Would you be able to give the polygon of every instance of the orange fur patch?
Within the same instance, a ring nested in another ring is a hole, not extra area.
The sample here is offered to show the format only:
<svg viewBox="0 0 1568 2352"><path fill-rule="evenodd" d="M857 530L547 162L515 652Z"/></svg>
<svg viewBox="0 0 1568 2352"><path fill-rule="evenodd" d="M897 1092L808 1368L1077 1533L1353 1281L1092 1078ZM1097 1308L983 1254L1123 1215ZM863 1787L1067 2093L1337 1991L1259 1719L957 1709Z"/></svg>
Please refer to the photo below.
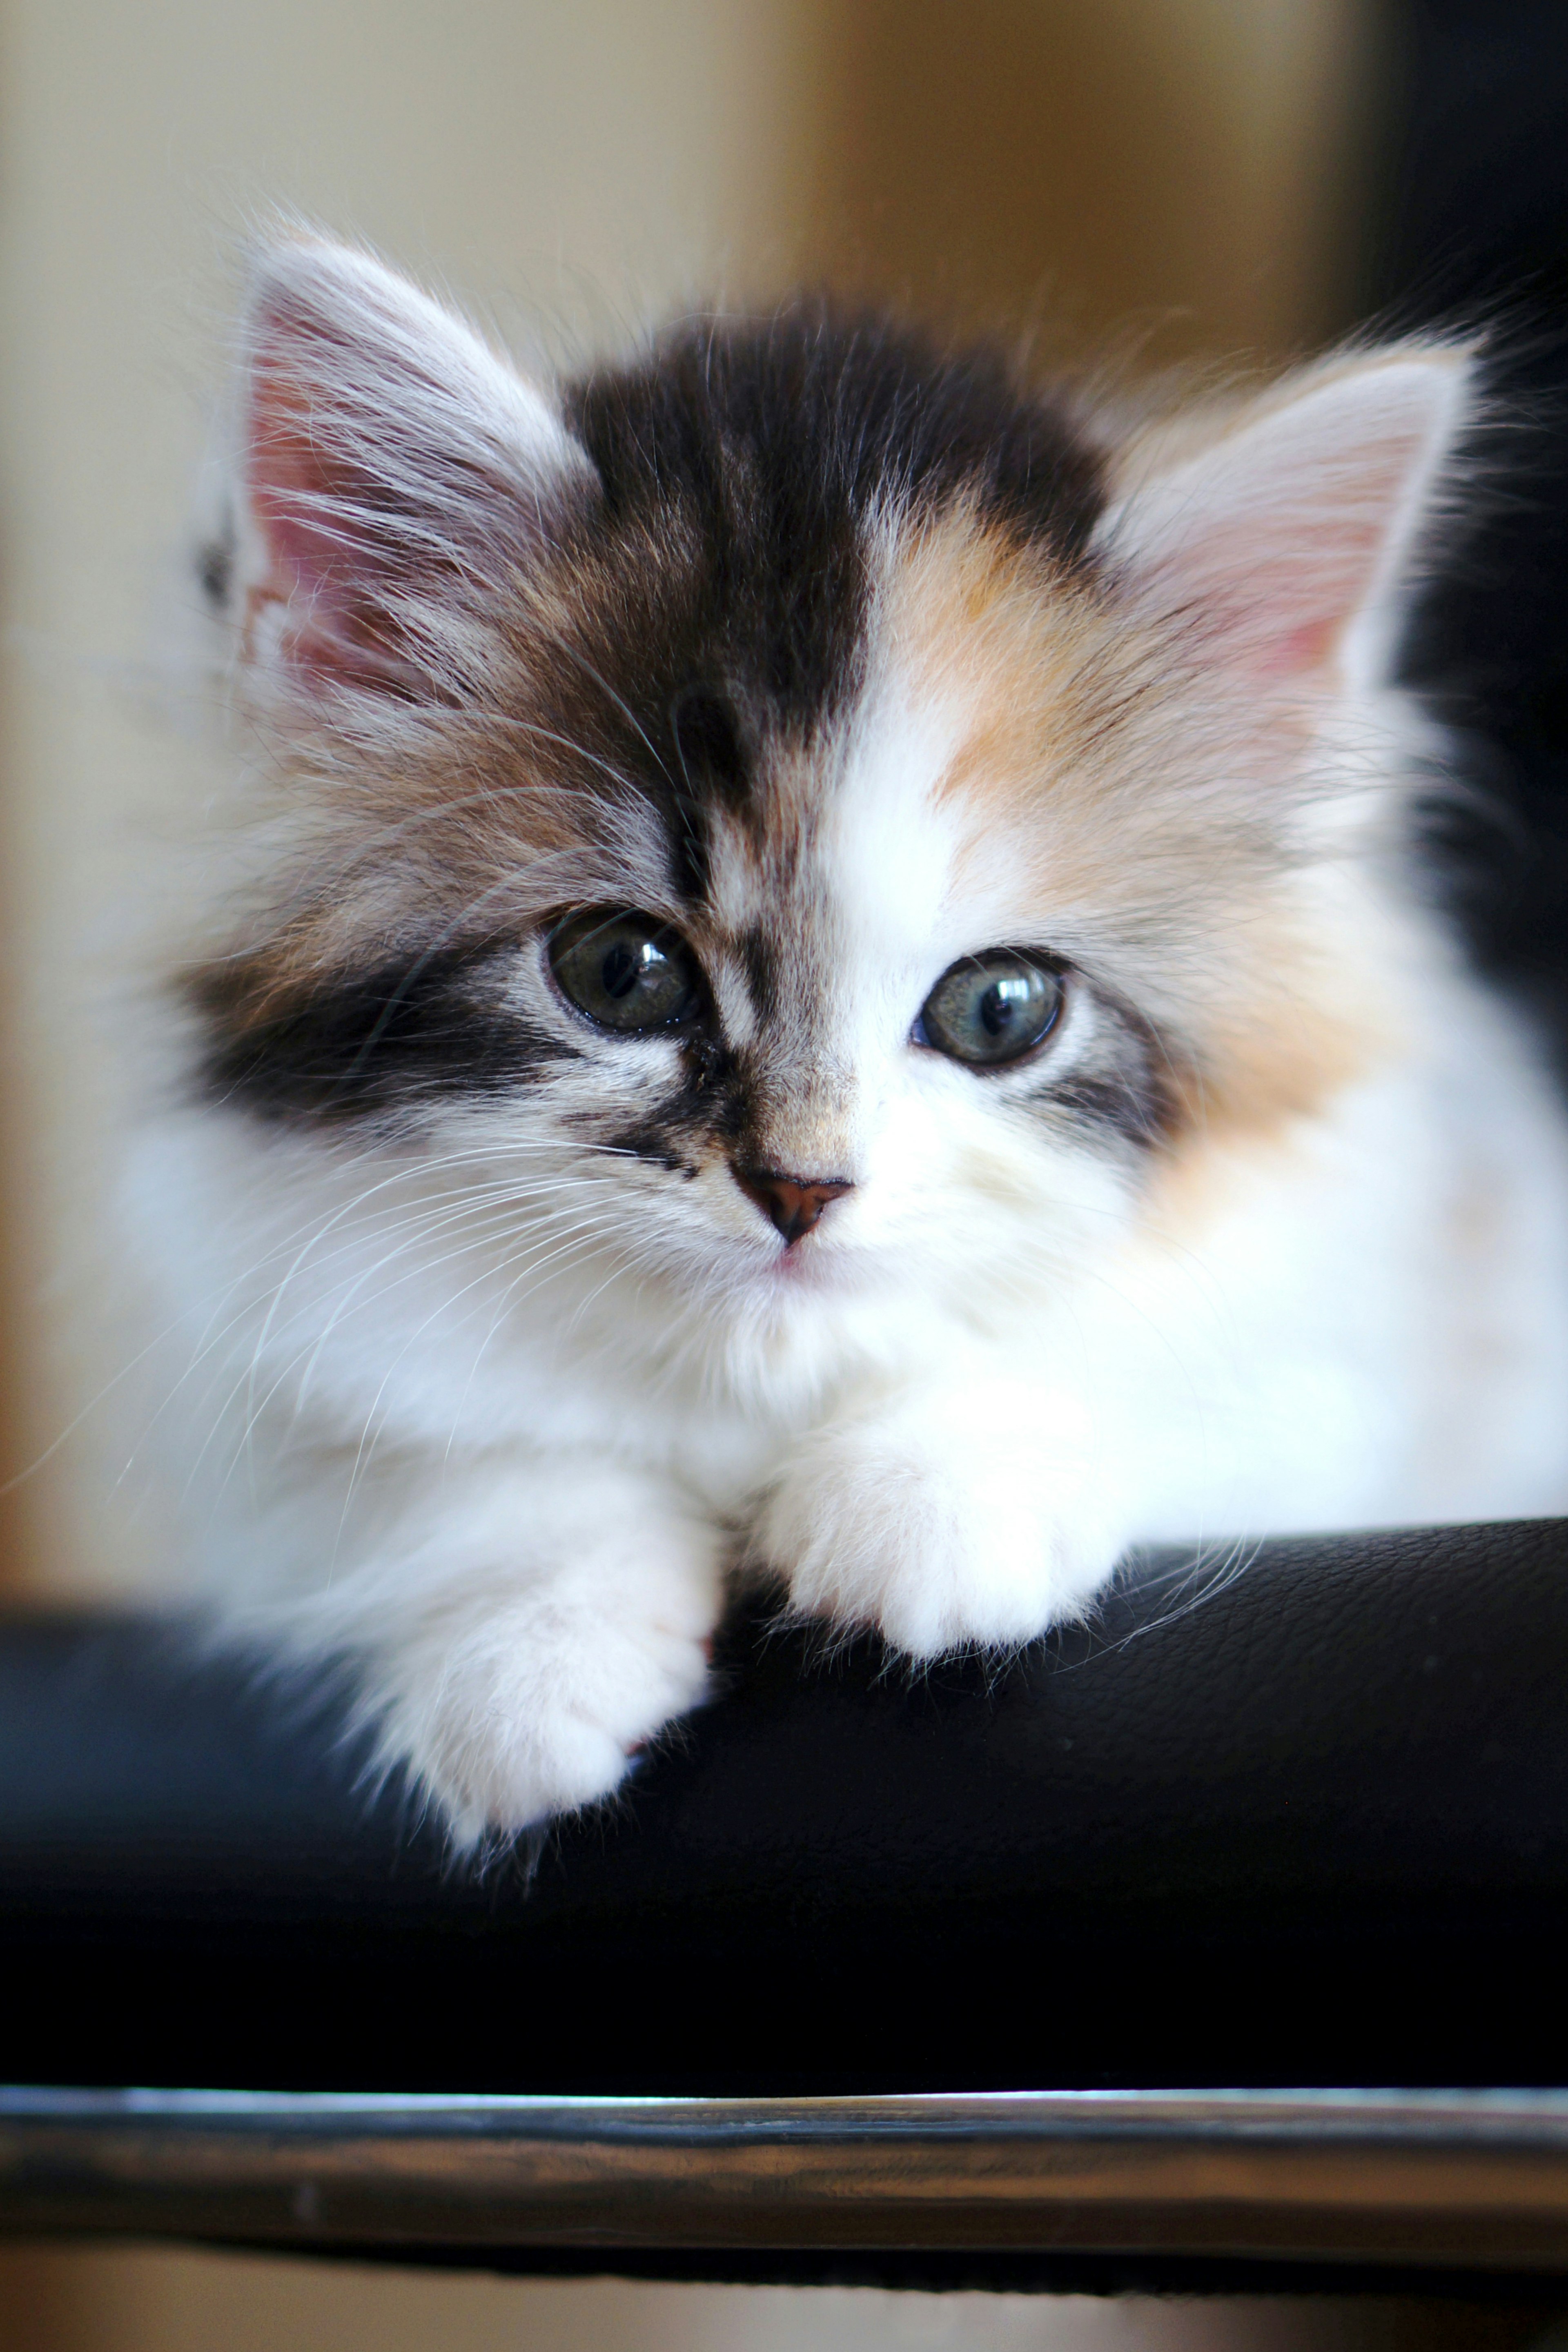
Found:
<svg viewBox="0 0 1568 2352"><path fill-rule="evenodd" d="M1151 1020L1169 1064L1172 1156L1184 1165L1246 1138L1270 1137L1315 1110L1369 1066L1378 1047L1354 992L1321 955L1316 912L1301 897L1300 868L1286 843L1294 769L1304 769L1315 707L1297 688L1275 697L1207 677L1171 641L1079 575L1055 569L1035 550L960 510L910 531L888 562L878 625L883 648L915 694L964 711L963 738L936 792L964 818L963 863L1005 862L1036 922L1026 943L1056 948L1114 986L1120 966L1157 967L1158 1008L1145 982L1126 993ZM1102 941L1104 965L1087 960Z"/></svg>

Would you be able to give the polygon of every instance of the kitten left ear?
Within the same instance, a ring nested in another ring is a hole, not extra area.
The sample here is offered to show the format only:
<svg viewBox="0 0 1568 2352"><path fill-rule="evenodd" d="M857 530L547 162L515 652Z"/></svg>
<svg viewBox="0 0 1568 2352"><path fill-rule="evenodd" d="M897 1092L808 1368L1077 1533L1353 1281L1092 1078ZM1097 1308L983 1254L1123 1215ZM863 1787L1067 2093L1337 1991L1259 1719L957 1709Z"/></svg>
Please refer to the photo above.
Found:
<svg viewBox="0 0 1568 2352"><path fill-rule="evenodd" d="M462 695L475 685L491 642L493 614L508 586L536 558L553 510L594 482L592 465L548 403L458 319L364 254L324 241L300 237L263 249L254 269L246 320L237 496L239 530L225 599L238 625L244 660L307 701L342 688L397 698Z"/></svg>
<svg viewBox="0 0 1568 2352"><path fill-rule="evenodd" d="M1475 360L1468 351L1435 345L1402 348L1309 372L1230 416L1217 437L1196 452L1156 441L1136 452L1096 542L1136 599L1187 632L1199 656L1265 681L1329 676L1355 690L1385 682L1394 656L1410 569L1448 460L1469 410Z"/></svg>

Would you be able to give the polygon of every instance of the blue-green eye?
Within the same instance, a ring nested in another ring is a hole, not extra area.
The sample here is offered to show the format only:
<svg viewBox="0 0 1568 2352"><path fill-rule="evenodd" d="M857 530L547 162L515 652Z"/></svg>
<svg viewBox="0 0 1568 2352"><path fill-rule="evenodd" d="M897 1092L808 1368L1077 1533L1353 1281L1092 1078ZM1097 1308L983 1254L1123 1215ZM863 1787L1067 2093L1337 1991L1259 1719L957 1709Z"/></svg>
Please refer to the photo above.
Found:
<svg viewBox="0 0 1568 2352"><path fill-rule="evenodd" d="M963 960L942 975L923 1005L914 1033L915 1042L926 1045L952 1058L974 1066L993 1066L1014 1061L1038 1046L1057 1024L1065 995L1064 976L1048 963L1016 951L997 950Z"/></svg>
<svg viewBox="0 0 1568 2352"><path fill-rule="evenodd" d="M571 1003L599 1026L622 1033L650 1032L678 1025L690 1016L698 1003L699 986L694 958L679 934L651 918L624 909L589 909L568 916L550 934L547 952L554 980Z"/></svg>

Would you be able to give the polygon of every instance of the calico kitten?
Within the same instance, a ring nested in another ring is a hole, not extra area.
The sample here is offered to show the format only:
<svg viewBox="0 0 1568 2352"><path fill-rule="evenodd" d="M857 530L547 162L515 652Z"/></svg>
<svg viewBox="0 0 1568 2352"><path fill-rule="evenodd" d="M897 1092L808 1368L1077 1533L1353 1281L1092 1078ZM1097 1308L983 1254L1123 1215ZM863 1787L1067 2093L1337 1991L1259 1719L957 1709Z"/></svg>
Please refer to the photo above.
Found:
<svg viewBox="0 0 1568 2352"><path fill-rule="evenodd" d="M1131 430L887 326L811 308L678 326L631 360L556 386L527 383L453 316L359 253L300 240L260 257L245 326L231 534L207 562L248 748L169 993L184 1080L138 1149L138 1213L194 1339L184 1381L204 1563L228 1620L305 1656L351 1661L386 1759L409 1767L462 1841L601 1798L643 1743L701 1698L729 1568L764 1564L801 1612L877 1629L903 1654L1024 1642L1087 1607L1130 1544L1568 1507L1568 1156L1561 1111L1513 1018L1475 982L1412 878L1405 818L1442 746L1391 677L1405 597L1441 532L1475 371L1465 350L1416 341L1342 356L1240 401Z"/></svg>

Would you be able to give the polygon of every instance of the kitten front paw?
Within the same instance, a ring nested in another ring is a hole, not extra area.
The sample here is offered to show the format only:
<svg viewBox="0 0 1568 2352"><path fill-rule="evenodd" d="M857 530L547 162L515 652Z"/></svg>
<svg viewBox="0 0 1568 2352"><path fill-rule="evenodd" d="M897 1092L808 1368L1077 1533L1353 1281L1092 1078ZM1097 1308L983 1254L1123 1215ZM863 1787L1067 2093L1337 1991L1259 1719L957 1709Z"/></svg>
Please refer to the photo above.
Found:
<svg viewBox="0 0 1568 2352"><path fill-rule="evenodd" d="M1026 1405L1013 1390L982 1391L934 1406L930 1400L820 1433L800 1449L770 1495L756 1529L756 1552L787 1578L793 1602L802 1613L878 1630L893 1647L920 1659L971 1644L1008 1647L1036 1638L1055 1622L1076 1616L1113 1571L1126 1541L1109 1481L1096 1475L1082 1418L1059 1406L1043 1441L1010 1443L1011 1433L1035 1433Z"/></svg>
<svg viewBox="0 0 1568 2352"><path fill-rule="evenodd" d="M439 1808L457 1843L467 1847L609 1796L630 1770L637 1751L707 1696L710 1637L721 1608L717 1538L685 1545L645 1529L558 1572L523 1580L500 1573L465 1580L423 1611L416 1631L386 1660L379 1711L379 1748L387 1760L406 1766Z"/></svg>

